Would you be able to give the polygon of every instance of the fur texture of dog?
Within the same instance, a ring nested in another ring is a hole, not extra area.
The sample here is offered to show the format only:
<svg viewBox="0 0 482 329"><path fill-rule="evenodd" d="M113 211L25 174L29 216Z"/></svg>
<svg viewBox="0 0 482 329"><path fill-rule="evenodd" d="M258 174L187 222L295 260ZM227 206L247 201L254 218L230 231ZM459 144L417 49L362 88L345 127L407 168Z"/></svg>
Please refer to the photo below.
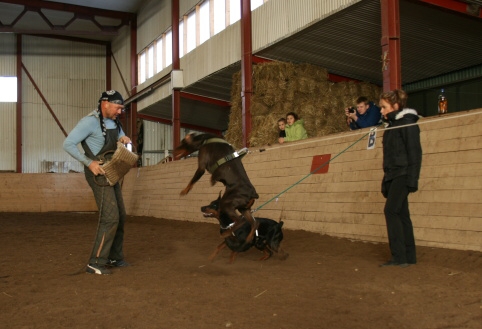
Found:
<svg viewBox="0 0 482 329"><path fill-rule="evenodd" d="M251 226L249 222L245 222L242 226L232 232L229 236L225 237L223 242L218 246L209 259L212 261L217 255L222 250L227 246L231 250L230 263L233 263L238 253L248 251L251 247L255 247L264 253L260 260L265 260L270 258L274 253L278 253L281 259L285 259L288 255L281 249L280 244L283 239L283 233L282 231L283 221L277 222L271 219L265 218L255 218L259 224L257 233L251 241L245 241L251 230ZM201 207L201 211L205 217L218 219L220 226L220 233L223 234L233 223L227 214L222 211L219 207L221 198L221 192L219 197L208 205Z"/></svg>
<svg viewBox="0 0 482 329"><path fill-rule="evenodd" d="M217 182L223 183L225 187L225 192L220 200L220 209L235 223L231 230L235 230L241 227L246 220L250 223L251 229L249 234L246 239L248 242L252 240L258 224L254 219L251 213L251 207L259 196L249 179L243 165L240 157L235 157L217 166L218 161L234 154L235 150L229 143L222 138L218 136L210 134L189 134L183 139L181 143L173 152L174 158L179 159L198 151L198 167L191 180L187 186L181 191L180 195L184 195L188 194L195 184L204 174L207 169L211 174L211 184L213 185ZM229 230L224 234L229 235Z"/></svg>

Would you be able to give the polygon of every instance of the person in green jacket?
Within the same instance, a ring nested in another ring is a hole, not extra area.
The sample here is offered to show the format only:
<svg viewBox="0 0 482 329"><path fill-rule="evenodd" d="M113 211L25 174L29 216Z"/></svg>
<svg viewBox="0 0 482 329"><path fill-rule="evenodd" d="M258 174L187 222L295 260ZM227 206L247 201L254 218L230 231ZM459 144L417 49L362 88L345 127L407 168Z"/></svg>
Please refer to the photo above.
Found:
<svg viewBox="0 0 482 329"><path fill-rule="evenodd" d="M287 124L285 128L286 133L286 137L279 137L279 143L289 142L290 141L295 141L308 138L306 130L304 127L304 123L303 119L299 119L297 114L293 112L289 112L286 117Z"/></svg>

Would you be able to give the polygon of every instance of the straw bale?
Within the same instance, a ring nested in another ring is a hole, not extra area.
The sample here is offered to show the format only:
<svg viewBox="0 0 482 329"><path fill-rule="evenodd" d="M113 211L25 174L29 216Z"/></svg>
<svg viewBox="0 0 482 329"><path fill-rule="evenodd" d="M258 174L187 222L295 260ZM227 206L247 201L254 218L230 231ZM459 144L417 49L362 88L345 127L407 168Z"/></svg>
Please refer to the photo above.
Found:
<svg viewBox="0 0 482 329"><path fill-rule="evenodd" d="M289 112L296 112L303 120L309 137L317 137L348 130L343 108L356 105L356 99L360 96L366 96L369 100L377 101L381 91L381 87L365 82L344 82L334 83L328 80L328 70L308 64L297 64L281 62L261 63L253 67L253 89L254 93L251 99L251 123L252 127L249 139L250 146L261 146L277 142L278 130L277 121ZM243 147L242 133L241 72L237 72L233 77L230 121L225 137L234 147L239 148Z"/></svg>

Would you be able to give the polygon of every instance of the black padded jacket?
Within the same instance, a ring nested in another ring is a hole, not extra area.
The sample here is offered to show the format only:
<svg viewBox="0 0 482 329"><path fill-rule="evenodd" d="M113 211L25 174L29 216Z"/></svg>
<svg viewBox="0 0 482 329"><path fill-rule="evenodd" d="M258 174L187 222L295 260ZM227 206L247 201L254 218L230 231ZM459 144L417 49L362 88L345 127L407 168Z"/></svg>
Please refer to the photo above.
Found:
<svg viewBox="0 0 482 329"><path fill-rule="evenodd" d="M383 181L390 181L397 177L406 175L407 179L407 184L410 192L415 192L418 188L418 182L420 173L422 158L422 149L420 141L420 130L417 122L419 117L415 109L404 109L398 111L392 112L387 115L388 129L384 132L383 139L383 164L384 176Z"/></svg>

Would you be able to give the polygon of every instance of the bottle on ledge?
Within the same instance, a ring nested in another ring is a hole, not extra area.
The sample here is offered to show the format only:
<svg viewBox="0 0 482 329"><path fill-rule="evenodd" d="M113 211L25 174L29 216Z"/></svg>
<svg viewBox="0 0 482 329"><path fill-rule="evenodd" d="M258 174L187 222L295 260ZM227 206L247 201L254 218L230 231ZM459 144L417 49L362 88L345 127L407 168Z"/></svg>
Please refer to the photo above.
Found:
<svg viewBox="0 0 482 329"><path fill-rule="evenodd" d="M447 98L445 95L443 87L438 97L438 113L440 114L444 114L448 112L448 105Z"/></svg>

